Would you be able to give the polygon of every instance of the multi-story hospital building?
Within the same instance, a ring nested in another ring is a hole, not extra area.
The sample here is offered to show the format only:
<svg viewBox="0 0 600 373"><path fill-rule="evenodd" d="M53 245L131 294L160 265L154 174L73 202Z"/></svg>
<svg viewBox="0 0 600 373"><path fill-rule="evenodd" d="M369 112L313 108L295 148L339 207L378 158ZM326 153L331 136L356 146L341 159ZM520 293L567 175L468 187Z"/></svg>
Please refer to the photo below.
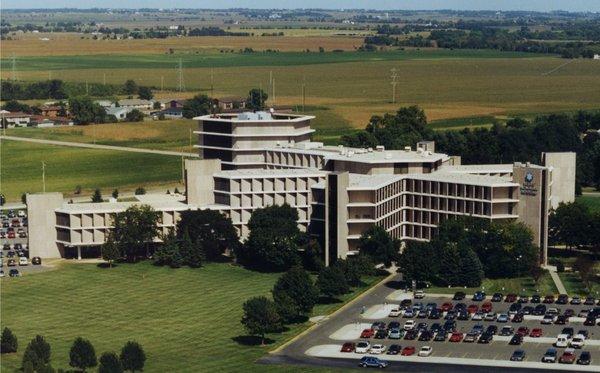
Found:
<svg viewBox="0 0 600 373"><path fill-rule="evenodd" d="M483 165L461 165L460 157L437 153L433 142L424 141L401 150L388 150L381 146L365 149L328 146L311 141L311 116L259 112L255 113L220 114L197 117L199 159L186 160L186 195L179 197L168 195L141 195L138 202L66 203L60 194L31 194L27 199L30 218L30 251L32 256L53 257L63 256L69 250L76 250L79 255L90 247L96 247L104 242L111 227L112 216L133 204L147 204L161 212L161 229L166 231L174 227L180 211L188 209L215 209L230 217L242 240L249 234L247 224L253 211L270 205L287 203L298 210L300 228L316 237L324 249L326 262L356 253L359 236L372 225L383 226L393 237L403 240L430 240L441 220L467 216L494 221L519 219L533 231L535 242L540 246L542 258L546 260L549 211L560 203L574 200L575 183L575 153L543 153L541 166L526 163Z"/></svg>

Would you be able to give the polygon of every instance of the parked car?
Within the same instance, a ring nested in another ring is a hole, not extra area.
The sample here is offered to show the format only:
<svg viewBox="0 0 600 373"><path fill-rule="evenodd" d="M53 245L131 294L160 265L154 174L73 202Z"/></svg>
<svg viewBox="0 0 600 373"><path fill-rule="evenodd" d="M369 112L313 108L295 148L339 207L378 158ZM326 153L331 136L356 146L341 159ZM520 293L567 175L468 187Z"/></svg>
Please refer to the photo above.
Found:
<svg viewBox="0 0 600 373"><path fill-rule="evenodd" d="M434 338L434 341L442 342L446 340L448 335L446 331L442 330L438 332L437 332Z"/></svg>
<svg viewBox="0 0 600 373"><path fill-rule="evenodd" d="M515 350L510 358L511 361L522 361L525 359L526 355L525 351L520 349L519 350Z"/></svg>
<svg viewBox="0 0 600 373"><path fill-rule="evenodd" d="M398 308L394 308L389 312L388 317L396 317L400 316L401 312L402 311Z"/></svg>
<svg viewBox="0 0 600 373"><path fill-rule="evenodd" d="M533 328L530 333L529 336L531 337L538 338L542 336L543 332L541 328Z"/></svg>
<svg viewBox="0 0 600 373"><path fill-rule="evenodd" d="M545 303L549 304L554 303L555 299L554 295L546 295L544 298L543 303Z"/></svg>
<svg viewBox="0 0 600 373"><path fill-rule="evenodd" d="M484 314L483 312L479 311L474 314L473 313L472 320L475 321L479 321L483 320Z"/></svg>
<svg viewBox="0 0 600 373"><path fill-rule="evenodd" d="M486 314L484 318L484 321L495 321L497 318L497 314L493 312L490 312Z"/></svg>
<svg viewBox="0 0 600 373"><path fill-rule="evenodd" d="M417 337L419 333L418 333L417 329L407 330L404 336L404 340L415 340Z"/></svg>
<svg viewBox="0 0 600 373"><path fill-rule="evenodd" d="M555 302L557 304L567 304L568 302L568 295L566 294L560 294L557 298Z"/></svg>
<svg viewBox="0 0 600 373"><path fill-rule="evenodd" d="M570 302L570 304L575 305L580 305L582 302L580 297L578 296L573 296Z"/></svg>
<svg viewBox="0 0 600 373"><path fill-rule="evenodd" d="M499 323L505 323L509 321L509 315L504 313L500 313L502 314L499 314L496 320Z"/></svg>
<svg viewBox="0 0 600 373"><path fill-rule="evenodd" d="M7 260L7 266L12 267L16 266L17 263L16 260L11 258Z"/></svg>
<svg viewBox="0 0 600 373"><path fill-rule="evenodd" d="M370 338L374 336L375 335L375 331L372 329L368 328L363 330L360 335L360 338Z"/></svg>
<svg viewBox="0 0 600 373"><path fill-rule="evenodd" d="M473 301L483 301L486 297L486 296L485 292L481 291L476 291L478 292L475 292L472 298Z"/></svg>
<svg viewBox="0 0 600 373"><path fill-rule="evenodd" d="M555 363L557 360L558 353L556 349L554 348L548 348L544 354L541 361L547 363Z"/></svg>
<svg viewBox="0 0 600 373"><path fill-rule="evenodd" d="M507 294L504 301L507 303L513 303L517 300L517 296L518 295L510 293L512 294Z"/></svg>
<svg viewBox="0 0 600 373"><path fill-rule="evenodd" d="M488 334L496 335L498 330L498 327L495 325L489 325L486 329L485 333L490 333Z"/></svg>
<svg viewBox="0 0 600 373"><path fill-rule="evenodd" d="M418 353L418 356L423 357L427 357L431 355L433 350L434 349L430 346L423 346Z"/></svg>
<svg viewBox="0 0 600 373"><path fill-rule="evenodd" d="M399 329L394 328L393 330L392 328L389 332L388 338L393 339L400 339L403 337L404 333L404 332Z"/></svg>
<svg viewBox="0 0 600 373"><path fill-rule="evenodd" d="M423 299L425 296L425 292L422 290L417 290L416 292L415 290L414 297L416 299Z"/></svg>
<svg viewBox="0 0 600 373"><path fill-rule="evenodd" d="M490 302L486 302L484 303L483 303L480 309L482 312L487 313L491 312L493 308L492 303Z"/></svg>
<svg viewBox="0 0 600 373"><path fill-rule="evenodd" d="M572 364L574 363L576 359L575 350L571 348L567 348L560 357L559 359L559 363L566 364Z"/></svg>
<svg viewBox="0 0 600 373"><path fill-rule="evenodd" d="M357 343L355 347L355 353L359 353L359 354L368 352L371 346L369 342L367 341L361 341Z"/></svg>
<svg viewBox="0 0 600 373"><path fill-rule="evenodd" d="M577 360L577 364L582 365L589 365L591 362L591 353L588 351L582 351L578 359Z"/></svg>
<svg viewBox="0 0 600 373"><path fill-rule="evenodd" d="M584 335L578 334L577 333L571 340L569 344L571 347L576 348L581 348L585 345L585 341L586 339Z"/></svg>
<svg viewBox="0 0 600 373"><path fill-rule="evenodd" d="M400 307L401 309L405 309L411 307L412 303L412 300L410 299L403 299L400 303Z"/></svg>
<svg viewBox="0 0 600 373"><path fill-rule="evenodd" d="M503 296L501 293L494 293L492 296L491 301L494 302L500 302L502 300Z"/></svg>
<svg viewBox="0 0 600 373"><path fill-rule="evenodd" d="M540 304L536 305L532 313L534 315L543 315L546 313L547 307L543 304Z"/></svg>
<svg viewBox="0 0 600 373"><path fill-rule="evenodd" d="M514 323L521 323L523 320L523 314L522 314L519 313L514 315L511 321Z"/></svg>
<svg viewBox="0 0 600 373"><path fill-rule="evenodd" d="M392 344L387 351L386 354L391 355L395 355L399 354L401 350L401 346L396 344Z"/></svg>
<svg viewBox="0 0 600 373"><path fill-rule="evenodd" d="M415 314L414 310L409 308L404 311L403 316L405 318L411 318L415 316Z"/></svg>
<svg viewBox="0 0 600 373"><path fill-rule="evenodd" d="M382 330L380 329L378 330L377 330L374 336L375 339L384 339L388 336L388 332L386 330Z"/></svg>
<svg viewBox="0 0 600 373"><path fill-rule="evenodd" d="M376 343L378 344L373 344L369 350L369 353L374 354L381 354L385 352L386 348L383 344L382 344Z"/></svg>
<svg viewBox="0 0 600 373"><path fill-rule="evenodd" d="M523 336L517 333L513 335L513 336L509 342L510 345L519 345L521 344L523 340Z"/></svg>
<svg viewBox="0 0 600 373"><path fill-rule="evenodd" d="M446 302L441 305L441 309L443 312L447 312L453 309L453 304L449 302Z"/></svg>
<svg viewBox="0 0 600 373"><path fill-rule="evenodd" d="M529 328L524 326L518 328L516 334L520 334L522 336L527 336L529 333Z"/></svg>
<svg viewBox="0 0 600 373"><path fill-rule="evenodd" d="M457 292L456 292L453 297L453 300L459 301L465 299L466 295L464 292L459 292L461 291Z"/></svg>
<svg viewBox="0 0 600 373"><path fill-rule="evenodd" d="M387 361L380 359L376 357L368 356L364 356L359 362L358 366L365 368L369 367L382 368L386 368L389 364Z"/></svg>
<svg viewBox="0 0 600 373"><path fill-rule="evenodd" d="M414 354L415 354L416 348L413 346L406 346L408 347L404 347L401 352L401 355L406 356L410 356Z"/></svg>
<svg viewBox="0 0 600 373"><path fill-rule="evenodd" d="M502 336L509 336L514 334L514 328L511 326L507 326L509 325L502 327L499 334Z"/></svg>
<svg viewBox="0 0 600 373"><path fill-rule="evenodd" d="M540 303L541 299L539 298L541 298L539 294L535 294L533 295L532 295L531 299L531 303Z"/></svg>
<svg viewBox="0 0 600 373"><path fill-rule="evenodd" d="M354 352L356 344L352 342L347 342L342 345L341 352Z"/></svg>
<svg viewBox="0 0 600 373"><path fill-rule="evenodd" d="M18 269L10 269L9 272L9 277L20 277L21 275Z"/></svg>
<svg viewBox="0 0 600 373"><path fill-rule="evenodd" d="M561 334L563 334L567 335L569 339L573 337L574 333L574 329L571 327L566 327L562 329Z"/></svg>
<svg viewBox="0 0 600 373"><path fill-rule="evenodd" d="M449 340L451 342L461 342L463 339L463 333L459 332L453 332L450 337Z"/></svg>
<svg viewBox="0 0 600 373"><path fill-rule="evenodd" d="M424 332L423 330L419 336L418 340L421 341L430 341L433 337L433 333L429 331L425 330Z"/></svg>
<svg viewBox="0 0 600 373"><path fill-rule="evenodd" d="M568 346L570 338L568 335L564 334L559 334L561 335L558 335L556 340L554 344L555 347L563 348Z"/></svg>
<svg viewBox="0 0 600 373"><path fill-rule="evenodd" d="M479 338L477 342L481 344L486 344L490 343L493 339L493 334L485 332Z"/></svg>
<svg viewBox="0 0 600 373"><path fill-rule="evenodd" d="M473 304L472 304L467 307L467 312L471 314L473 314L477 312L479 307L477 305Z"/></svg>
<svg viewBox="0 0 600 373"><path fill-rule="evenodd" d="M470 343L476 342L476 341L478 338L479 334L472 332L470 332L466 334L467 335L463 338L463 342Z"/></svg>
<svg viewBox="0 0 600 373"><path fill-rule="evenodd" d="M584 302L584 305L594 305L595 303L595 298L591 296L590 296L586 297L586 298Z"/></svg>
<svg viewBox="0 0 600 373"><path fill-rule="evenodd" d="M408 331L414 329L415 325L415 321L413 320L409 320L404 323L403 329Z"/></svg>
<svg viewBox="0 0 600 373"><path fill-rule="evenodd" d="M18 261L19 266L27 266L29 263L28 258L23 256L22 256L20 257L19 258L19 263Z"/></svg>
<svg viewBox="0 0 600 373"><path fill-rule="evenodd" d="M34 265L41 265L42 263L42 261L40 257L36 256L37 257L33 257L31 263Z"/></svg>
<svg viewBox="0 0 600 373"><path fill-rule="evenodd" d="M546 314L541 321L541 324L546 325L552 324L554 322L555 318L553 315L550 315Z"/></svg>

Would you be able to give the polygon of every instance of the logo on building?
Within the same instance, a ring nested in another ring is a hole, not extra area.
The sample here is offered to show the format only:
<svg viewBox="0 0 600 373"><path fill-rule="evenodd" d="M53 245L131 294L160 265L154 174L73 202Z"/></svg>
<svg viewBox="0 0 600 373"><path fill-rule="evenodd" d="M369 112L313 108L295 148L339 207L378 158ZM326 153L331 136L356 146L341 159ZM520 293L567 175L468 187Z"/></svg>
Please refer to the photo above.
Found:
<svg viewBox="0 0 600 373"><path fill-rule="evenodd" d="M531 172L527 172L525 176L525 181L529 183L531 183L533 181L534 177L532 173Z"/></svg>
<svg viewBox="0 0 600 373"><path fill-rule="evenodd" d="M530 171L526 171L524 178L524 182L522 186L521 184L520 191L522 195L536 196L538 191L533 182L534 180L534 176L532 172Z"/></svg>

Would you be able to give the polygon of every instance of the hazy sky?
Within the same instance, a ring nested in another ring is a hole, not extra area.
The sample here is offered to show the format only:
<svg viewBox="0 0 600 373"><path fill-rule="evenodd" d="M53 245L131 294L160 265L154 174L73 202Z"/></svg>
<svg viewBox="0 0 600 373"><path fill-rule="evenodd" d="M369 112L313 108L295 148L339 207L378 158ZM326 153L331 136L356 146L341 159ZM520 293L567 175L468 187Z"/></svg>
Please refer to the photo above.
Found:
<svg viewBox="0 0 600 373"><path fill-rule="evenodd" d="M230 8L234 7L253 8L336 8L403 9L409 10L420 9L450 9L473 10L532 10L543 11L556 10L579 11L600 11L600 0L345 0L240 0L236 1L232 0L209 1L203 0L75 0L2 0L1 8L90 8L94 7L103 8L138 8L142 7L155 8Z"/></svg>

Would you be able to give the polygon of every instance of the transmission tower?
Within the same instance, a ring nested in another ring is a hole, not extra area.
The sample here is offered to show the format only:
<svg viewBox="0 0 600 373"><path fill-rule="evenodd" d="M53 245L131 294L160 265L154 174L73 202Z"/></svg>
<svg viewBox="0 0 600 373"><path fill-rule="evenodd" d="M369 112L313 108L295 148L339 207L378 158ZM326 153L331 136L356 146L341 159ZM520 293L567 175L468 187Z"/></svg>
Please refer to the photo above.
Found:
<svg viewBox="0 0 600 373"><path fill-rule="evenodd" d="M395 103L396 101L396 88L398 75L397 74L397 70L394 68L391 69L391 74L390 79L391 77L392 93L392 103Z"/></svg>
<svg viewBox="0 0 600 373"><path fill-rule="evenodd" d="M179 61L178 70L178 89L180 92L185 90L185 85L183 75L182 60L180 57Z"/></svg>

